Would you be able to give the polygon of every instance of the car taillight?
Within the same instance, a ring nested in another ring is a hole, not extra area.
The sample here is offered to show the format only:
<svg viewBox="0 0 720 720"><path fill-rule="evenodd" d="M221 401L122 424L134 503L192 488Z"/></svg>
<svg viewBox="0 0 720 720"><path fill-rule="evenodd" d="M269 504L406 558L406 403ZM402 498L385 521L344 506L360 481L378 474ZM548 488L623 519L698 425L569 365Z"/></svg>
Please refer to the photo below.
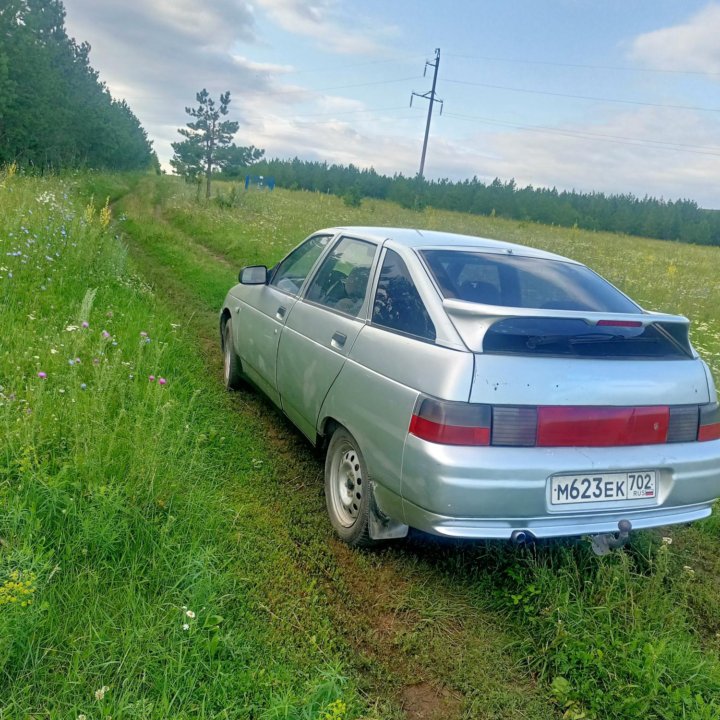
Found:
<svg viewBox="0 0 720 720"><path fill-rule="evenodd" d="M410 434L433 443L466 446L543 447L613 447L715 440L720 439L720 406L716 403L708 405L649 406L633 407L565 406L508 406L444 401L422 395L416 403L409 429Z"/></svg>
<svg viewBox="0 0 720 720"><path fill-rule="evenodd" d="M538 434L537 445L547 447L577 446L590 447L603 447L666 443L669 420L669 410L668 406L650 407L564 407L548 406L538 408Z"/></svg>
<svg viewBox="0 0 720 720"><path fill-rule="evenodd" d="M489 405L449 402L421 396L417 401L410 424L409 432L422 439L439 444L474 446L486 446L490 444L491 410Z"/></svg>
<svg viewBox="0 0 720 720"><path fill-rule="evenodd" d="M700 411L699 426L697 438L700 441L720 440L720 405L714 403L700 406Z"/></svg>

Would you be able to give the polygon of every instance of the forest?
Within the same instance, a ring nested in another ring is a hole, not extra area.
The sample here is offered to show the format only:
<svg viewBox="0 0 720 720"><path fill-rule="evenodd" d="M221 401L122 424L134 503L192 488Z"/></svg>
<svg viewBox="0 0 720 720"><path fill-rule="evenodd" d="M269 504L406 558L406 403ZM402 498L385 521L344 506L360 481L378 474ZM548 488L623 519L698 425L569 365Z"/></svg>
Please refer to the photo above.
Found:
<svg viewBox="0 0 720 720"><path fill-rule="evenodd" d="M158 161L145 131L125 100L114 100L89 61L90 45L68 37L65 28L65 10L60 0L3 0L0 4L0 165L14 163L21 167L42 172L79 168L110 169L118 171L159 168Z"/></svg>
<svg viewBox="0 0 720 720"><path fill-rule="evenodd" d="M425 207L456 211L600 231L605 231L706 245L720 245L720 211L706 210L690 199L667 200L650 197L639 198L631 194L607 195L599 192L585 193L533 186L519 187L514 180L504 181L498 178L488 183L475 178L455 182L445 179L427 181L396 174L392 177L380 174L373 170L314 161L303 161L296 157L292 160L275 159L258 163L252 167L252 175L272 176L280 187L324 192L342 196L348 205L357 205L366 197L394 201L407 208L421 209Z"/></svg>

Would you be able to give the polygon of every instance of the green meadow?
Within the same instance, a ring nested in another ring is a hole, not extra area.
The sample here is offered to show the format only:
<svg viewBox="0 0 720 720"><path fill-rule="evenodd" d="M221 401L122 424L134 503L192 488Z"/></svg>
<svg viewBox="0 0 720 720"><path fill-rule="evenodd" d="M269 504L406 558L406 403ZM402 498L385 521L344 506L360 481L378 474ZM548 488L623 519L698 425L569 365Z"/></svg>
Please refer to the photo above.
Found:
<svg viewBox="0 0 720 720"><path fill-rule="evenodd" d="M352 550L335 540L325 516L321 458L271 405L250 388L229 395L222 389L217 312L241 265L274 262L319 227L344 224L412 226L484 235L549 249L584 261L648 308L683 313L692 319L692 340L720 380L720 249L432 210L414 211L375 200L351 208L337 197L305 192L244 190L217 182L214 199L198 202L195 189L174 178L96 174L57 178L21 177L11 166L0 175L0 719L221 718L328 720L584 719L711 720L720 717L720 525L717 515L696 525L636 533L627 549L598 559L583 539L517 550L502 543L447 542L419 534L372 553Z"/></svg>

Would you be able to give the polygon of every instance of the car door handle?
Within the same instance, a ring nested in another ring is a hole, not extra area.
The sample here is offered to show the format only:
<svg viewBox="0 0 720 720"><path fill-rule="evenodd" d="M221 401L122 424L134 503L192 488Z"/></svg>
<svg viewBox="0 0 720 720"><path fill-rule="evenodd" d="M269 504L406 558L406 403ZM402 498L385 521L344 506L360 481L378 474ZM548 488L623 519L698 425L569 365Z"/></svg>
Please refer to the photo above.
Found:
<svg viewBox="0 0 720 720"><path fill-rule="evenodd" d="M276 314L276 318L280 320L282 320L284 317L286 313L286 308L282 306L281 306L277 309Z"/></svg>
<svg viewBox="0 0 720 720"><path fill-rule="evenodd" d="M343 347L346 341L347 337L343 334L339 332L335 332L332 337L331 341L331 345L339 349Z"/></svg>

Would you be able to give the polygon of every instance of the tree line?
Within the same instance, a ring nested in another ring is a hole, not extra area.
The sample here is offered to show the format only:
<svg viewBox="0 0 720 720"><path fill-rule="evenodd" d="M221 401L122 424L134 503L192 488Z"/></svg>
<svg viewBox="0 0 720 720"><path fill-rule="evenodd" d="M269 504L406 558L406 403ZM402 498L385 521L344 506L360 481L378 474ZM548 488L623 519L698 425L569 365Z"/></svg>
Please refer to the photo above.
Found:
<svg viewBox="0 0 720 720"><path fill-rule="evenodd" d="M0 5L0 165L12 162L42 170L84 167L122 171L159 167L157 159L146 133L126 102L113 99L107 88L89 62L90 45L84 42L79 44L66 34L64 6L60 0L1 0Z"/></svg>
<svg viewBox="0 0 720 720"><path fill-rule="evenodd" d="M331 193L344 197L348 204L359 204L364 197L394 201L406 207L421 208L427 206L444 209L573 227L709 245L720 245L720 211L704 210L691 200L666 200L649 197L639 198L631 194L610 195L598 192L584 193L547 188L521 187L513 180L503 182L499 178L487 183L476 178L455 182L448 180L426 181L397 174L392 176L381 175L374 170L296 159L290 160L266 160L252 166L252 174L273 176L278 186ZM226 177L241 177L244 171L226 172Z"/></svg>

